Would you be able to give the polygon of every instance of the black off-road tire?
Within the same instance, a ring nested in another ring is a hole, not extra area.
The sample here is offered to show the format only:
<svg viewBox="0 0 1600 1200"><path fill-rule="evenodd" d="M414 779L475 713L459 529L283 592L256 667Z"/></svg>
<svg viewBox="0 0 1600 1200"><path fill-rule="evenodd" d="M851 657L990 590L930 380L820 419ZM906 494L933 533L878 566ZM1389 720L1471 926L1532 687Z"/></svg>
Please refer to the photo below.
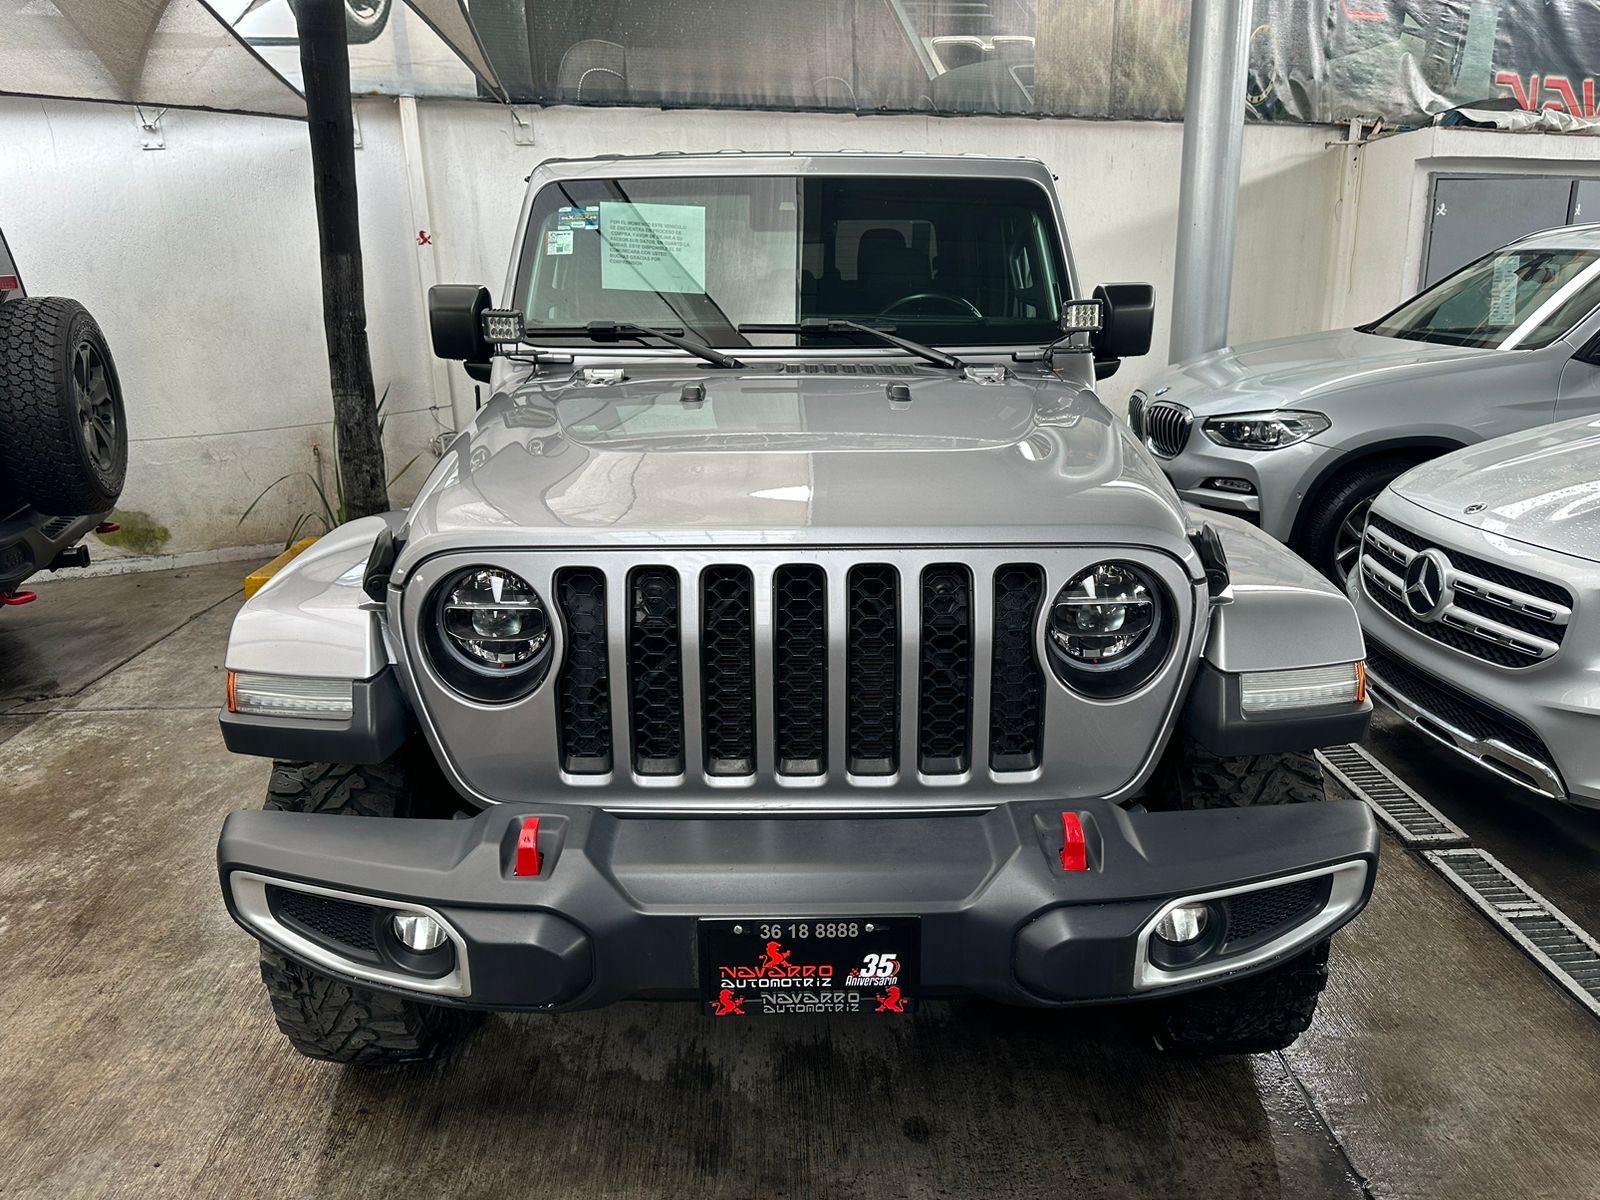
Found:
<svg viewBox="0 0 1600 1200"><path fill-rule="evenodd" d="M1164 782L1177 808L1189 810L1316 802L1326 799L1322 768L1311 752L1293 752L1232 757L1216 755L1190 737L1179 734Z"/></svg>
<svg viewBox="0 0 1600 1200"><path fill-rule="evenodd" d="M276 760L269 781L264 809L377 817L398 817L410 815L412 808L405 767L394 761L368 765L333 764Z"/></svg>
<svg viewBox="0 0 1600 1200"><path fill-rule="evenodd" d="M271 948L262 946L260 969L279 1028L298 1052L313 1059L356 1066L387 1066L433 1059L464 1038L481 1019L483 1013L420 1003L346 983L286 958Z"/></svg>
<svg viewBox="0 0 1600 1200"><path fill-rule="evenodd" d="M1327 978L1329 942L1326 938L1288 961L1259 974L1154 1003L1147 1008L1156 1042L1164 1049L1175 1053L1217 1055L1262 1053L1285 1048L1309 1027ZM1162 783L1168 802L1178 809L1195 810L1320 802L1326 798L1322 769L1312 753L1298 752L1231 757L1215 755L1189 737L1180 735L1170 753Z"/></svg>
<svg viewBox="0 0 1600 1200"><path fill-rule="evenodd" d="M96 322L78 301L54 297L29 297L0 304L0 472L12 492L45 515L84 516L111 512L120 496L126 475L129 442L121 392L110 351Z"/></svg>
<svg viewBox="0 0 1600 1200"><path fill-rule="evenodd" d="M263 943L260 968L278 1026L299 1053L318 1060L361 1066L384 1066L433 1059L467 1035L483 1018L479 1011L453 1009L403 998L346 982L292 960ZM264 807L270 809L367 817L402 817L414 814L413 792L402 760L366 765L293 762L275 760Z"/></svg>
<svg viewBox="0 0 1600 1200"><path fill-rule="evenodd" d="M1168 1052L1196 1055L1249 1054L1266 1053L1287 1048L1310 1026L1328 976L1329 941L1323 940L1294 958L1260 974L1196 992L1161 1003L1155 1016L1154 1034L1159 1045Z"/></svg>
<svg viewBox="0 0 1600 1200"><path fill-rule="evenodd" d="M1371 503L1388 484L1415 465L1420 459L1384 458L1358 464L1337 475L1309 501L1305 519L1292 545L1304 558L1341 588L1359 553L1360 531Z"/></svg>

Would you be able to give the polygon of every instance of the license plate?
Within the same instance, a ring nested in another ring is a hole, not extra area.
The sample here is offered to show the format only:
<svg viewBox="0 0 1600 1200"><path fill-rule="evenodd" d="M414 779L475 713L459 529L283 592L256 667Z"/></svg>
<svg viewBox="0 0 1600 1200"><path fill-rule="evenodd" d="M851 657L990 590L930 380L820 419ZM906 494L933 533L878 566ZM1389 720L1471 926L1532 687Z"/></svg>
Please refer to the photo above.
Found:
<svg viewBox="0 0 1600 1200"><path fill-rule="evenodd" d="M910 1012L918 984L921 919L914 917L864 918L704 920L699 921L699 955L701 984L708 1011L718 1018L825 1013L859 1013L891 1016Z"/></svg>

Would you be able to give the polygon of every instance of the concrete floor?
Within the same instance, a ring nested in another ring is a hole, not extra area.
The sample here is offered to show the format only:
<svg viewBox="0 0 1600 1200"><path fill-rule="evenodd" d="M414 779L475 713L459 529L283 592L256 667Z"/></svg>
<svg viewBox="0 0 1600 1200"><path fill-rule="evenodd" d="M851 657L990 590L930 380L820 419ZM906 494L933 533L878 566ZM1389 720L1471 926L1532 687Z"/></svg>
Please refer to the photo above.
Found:
<svg viewBox="0 0 1600 1200"><path fill-rule="evenodd" d="M686 1006L629 1005L567 1017L492 1018L459 1056L437 1067L363 1074L298 1059L273 1028L248 939L228 921L216 891L212 850L223 814L261 801L267 764L226 755L215 727L223 641L237 601L238 566L48 584L37 605L0 614L0 1097L0 1196L202 1196L545 1195L622 1198L875 1195L889 1197L1600 1197L1600 1023L1559 991L1415 856L1388 842L1372 909L1336 940L1332 980L1314 1029L1286 1054L1202 1063L1156 1055L1112 1012L1035 1013L976 1003L930 1005L907 1026L809 1020L714 1024ZM1426 795L1462 807L1470 832L1593 928L1600 819L1528 805L1387 726L1374 739L1379 753Z"/></svg>

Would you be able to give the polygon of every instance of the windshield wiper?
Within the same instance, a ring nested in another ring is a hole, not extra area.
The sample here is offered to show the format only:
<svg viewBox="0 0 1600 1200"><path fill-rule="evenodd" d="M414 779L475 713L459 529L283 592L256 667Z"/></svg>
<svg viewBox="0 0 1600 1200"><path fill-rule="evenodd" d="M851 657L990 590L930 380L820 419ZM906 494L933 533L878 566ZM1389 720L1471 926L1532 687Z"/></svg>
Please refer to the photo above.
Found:
<svg viewBox="0 0 1600 1200"><path fill-rule="evenodd" d="M729 355L701 341L685 337L681 328L665 329L628 322L593 320L581 326L560 326L530 325L525 328L528 335L584 335L595 339L624 338L635 340L645 337L654 337L687 351L706 362L721 368L742 368L745 364L737 358Z"/></svg>
<svg viewBox="0 0 1600 1200"><path fill-rule="evenodd" d="M745 324L738 327L739 333L780 333L784 332L819 333L861 332L874 336L887 343L907 351L935 365L951 369L965 368L963 360L936 348L899 336L893 332L894 325L878 326L841 318L807 318L796 324Z"/></svg>

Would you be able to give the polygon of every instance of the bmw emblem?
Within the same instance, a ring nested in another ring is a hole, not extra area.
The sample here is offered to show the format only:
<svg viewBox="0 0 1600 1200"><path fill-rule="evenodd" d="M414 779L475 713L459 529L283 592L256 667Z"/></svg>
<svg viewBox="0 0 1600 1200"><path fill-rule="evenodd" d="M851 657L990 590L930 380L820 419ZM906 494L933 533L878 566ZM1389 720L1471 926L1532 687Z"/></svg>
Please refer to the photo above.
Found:
<svg viewBox="0 0 1600 1200"><path fill-rule="evenodd" d="M1476 514L1485 510L1486 505L1482 503L1473 503L1464 508L1463 513L1466 515Z"/></svg>
<svg viewBox="0 0 1600 1200"><path fill-rule="evenodd" d="M1404 600L1408 608L1420 621L1435 621L1453 599L1450 561L1439 549L1430 548L1419 553L1408 564L1404 577Z"/></svg>

